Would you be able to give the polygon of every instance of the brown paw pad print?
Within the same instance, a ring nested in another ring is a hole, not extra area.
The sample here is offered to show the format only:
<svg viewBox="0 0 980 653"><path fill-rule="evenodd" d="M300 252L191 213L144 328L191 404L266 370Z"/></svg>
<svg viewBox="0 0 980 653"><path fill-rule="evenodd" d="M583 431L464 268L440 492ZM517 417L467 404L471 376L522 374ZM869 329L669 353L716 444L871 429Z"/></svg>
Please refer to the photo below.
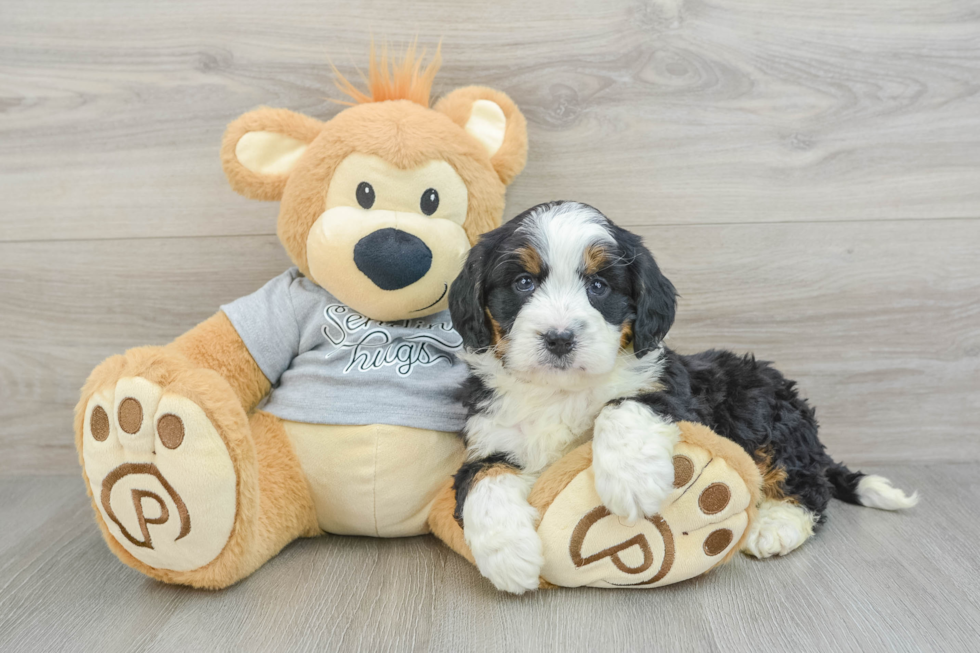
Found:
<svg viewBox="0 0 980 653"><path fill-rule="evenodd" d="M157 432L163 445L169 449L175 449L180 446L183 441L185 432L183 421L179 416L172 414L165 414L157 420ZM138 433L143 423L143 407L137 399L128 397L120 403L117 415L119 427L125 432L131 435ZM96 406L92 411L90 418L90 425L92 436L96 441L103 442L107 440L110 430L110 426L108 414L102 406Z"/></svg>
<svg viewBox="0 0 980 653"><path fill-rule="evenodd" d="M183 442L184 436L184 427L183 422L177 415L169 414L165 414L158 419L157 426L157 431L163 445L169 449L176 449Z"/></svg>
<svg viewBox="0 0 980 653"><path fill-rule="evenodd" d="M672 460L674 469L674 487L679 488L683 487L689 483L693 477L695 468L693 461L685 455L675 455Z"/></svg>
<svg viewBox="0 0 980 653"><path fill-rule="evenodd" d="M647 536L639 534L585 557L582 552L584 542L590 529L603 518L611 516L610 511L604 506L598 506L585 515L576 526L572 534L569 547L569 554L574 565L579 568L609 558L617 569L625 574L638 575L649 571L654 563L654 557ZM636 586L649 585L660 581L670 570L674 561L674 542L673 535L668 525L660 515L655 515L646 519L655 526L664 543L664 554L659 568L651 578L636 583L620 584L620 586ZM642 561L637 565L631 566L624 562L620 554L637 546L642 556Z"/></svg>
<svg viewBox="0 0 980 653"><path fill-rule="evenodd" d="M180 529L175 541L183 538L191 532L190 516L183 500L174 488L164 477L158 468L153 463L126 463L112 470L103 481L100 498L105 514L117 526L124 537L135 546L151 549L155 548L147 525L158 525L167 523L170 518L167 502L155 492L139 488L131 490L131 498L142 540L130 533L114 512L111 500L113 487L120 481L129 476L147 475L153 477L168 495L170 500L176 507L180 522ZM146 518L144 511L144 498L156 503L159 514L156 518Z"/></svg>
<svg viewBox="0 0 980 653"><path fill-rule="evenodd" d="M719 513L726 508L731 498L731 492L727 485L723 483L715 482L704 489L698 499L698 504L701 511L708 515L713 515Z"/></svg>
<svg viewBox="0 0 980 653"><path fill-rule="evenodd" d="M90 423L92 435L96 441L103 442L107 440L110 430L110 425L108 415L104 408L97 406L93 410L90 419Z"/></svg>
<svg viewBox="0 0 980 653"><path fill-rule="evenodd" d="M142 406L139 401L129 396L120 403L117 417L120 428L125 432L132 435L137 433L142 425L143 417L143 411Z"/></svg>
<svg viewBox="0 0 980 653"><path fill-rule="evenodd" d="M731 491L727 485L716 481L703 490L698 500L698 505L702 512L708 515L714 515L723 511L728 505L731 499ZM723 528L711 532L704 541L703 549L707 556L716 556L723 552L729 545L734 537L731 529Z"/></svg>
<svg viewBox="0 0 980 653"><path fill-rule="evenodd" d="M723 552L730 544L733 538L733 532L729 529L723 528L711 532L705 540L703 544L703 549L706 555L711 556L716 556Z"/></svg>

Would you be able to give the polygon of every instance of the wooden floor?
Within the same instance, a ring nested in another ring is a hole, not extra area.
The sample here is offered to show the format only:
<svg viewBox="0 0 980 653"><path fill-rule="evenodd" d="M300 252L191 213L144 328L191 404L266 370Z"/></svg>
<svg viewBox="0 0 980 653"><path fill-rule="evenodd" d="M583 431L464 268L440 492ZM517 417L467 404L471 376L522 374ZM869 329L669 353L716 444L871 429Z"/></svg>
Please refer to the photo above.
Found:
<svg viewBox="0 0 980 653"><path fill-rule="evenodd" d="M254 650L299 651L654 651L952 651L976 652L980 634L980 525L975 518L980 502L980 465L935 464L924 466L892 466L876 469L923 493L926 502L908 514L895 514L833 503L828 523L813 540L786 558L759 562L743 557L705 577L659 590L553 590L519 598L498 593L470 565L430 537L389 540L329 536L295 543L246 581L215 594L160 584L122 566L101 541L78 477L8 477L0 480L0 621L0 651L96 650L101 652Z"/></svg>
<svg viewBox="0 0 980 653"><path fill-rule="evenodd" d="M212 650L217 649L528 650L751 650L977 650L980 587L977 514L980 431L980 17L975 0L588 0L494 1L207 0L177 3L130 0L3 0L0 14L0 650ZM276 204L247 201L228 189L217 154L224 126L260 104L285 107L327 120L337 109L329 62L351 77L365 67L371 35L402 44L416 36L430 48L442 38L443 65L435 92L478 83L507 91L528 117L529 165L508 192L507 217L543 200L585 200L644 236L683 298L668 344L684 352L723 346L775 361L818 407L822 437L835 458L894 475L904 486L924 490L925 503L907 515L891 515L837 504L821 537L790 558L760 564L744 560L697 582L646 593L561 590L520 599L497 594L470 568L428 538L394 541L330 538L296 544L246 582L219 595L161 586L119 565L101 542L84 497L71 430L72 411L86 374L103 358L133 346L166 343L229 301L257 289L289 264L275 236Z"/></svg>

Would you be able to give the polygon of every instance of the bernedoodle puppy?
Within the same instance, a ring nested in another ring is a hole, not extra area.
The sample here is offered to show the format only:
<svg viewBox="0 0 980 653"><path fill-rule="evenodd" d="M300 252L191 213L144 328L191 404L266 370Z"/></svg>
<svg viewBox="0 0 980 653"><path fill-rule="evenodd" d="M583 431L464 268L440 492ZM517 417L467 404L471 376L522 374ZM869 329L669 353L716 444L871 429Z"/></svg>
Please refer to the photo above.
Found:
<svg viewBox="0 0 980 653"><path fill-rule="evenodd" d="M528 491L542 471L576 446L592 438L596 492L611 513L633 521L656 514L673 487L672 451L679 438L678 421L701 422L740 445L762 466L768 488L743 549L759 558L786 554L802 544L823 520L831 496L850 503L890 510L909 508L917 502L882 477L854 472L829 457L818 439L814 412L789 381L767 363L726 351L712 350L689 356L677 354L662 343L674 319L677 293L639 237L615 225L599 211L578 202L553 202L534 207L481 238L449 292L452 320L463 339L471 375L462 393L470 415L464 432L469 458L455 477L456 514L480 571L499 588L518 593L538 587L543 552L536 530L538 515L527 501Z"/></svg>

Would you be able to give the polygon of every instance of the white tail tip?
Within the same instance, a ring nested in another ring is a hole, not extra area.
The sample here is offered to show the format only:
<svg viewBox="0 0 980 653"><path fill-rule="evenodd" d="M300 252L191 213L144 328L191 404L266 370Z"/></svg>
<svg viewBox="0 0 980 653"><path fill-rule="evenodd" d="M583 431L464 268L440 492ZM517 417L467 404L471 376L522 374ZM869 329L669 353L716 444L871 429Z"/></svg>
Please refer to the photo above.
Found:
<svg viewBox="0 0 980 653"><path fill-rule="evenodd" d="M879 475L868 475L861 478L857 488L857 494L860 501L863 506L892 511L911 508L917 504L919 499L917 491L909 497L900 489L893 486L890 480Z"/></svg>

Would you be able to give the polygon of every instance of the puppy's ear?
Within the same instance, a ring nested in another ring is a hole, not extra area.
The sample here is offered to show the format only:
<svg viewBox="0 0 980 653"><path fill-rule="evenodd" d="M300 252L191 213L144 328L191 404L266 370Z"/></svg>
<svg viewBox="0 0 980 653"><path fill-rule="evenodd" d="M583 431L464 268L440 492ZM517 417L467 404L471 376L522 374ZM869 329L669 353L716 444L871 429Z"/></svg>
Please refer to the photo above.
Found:
<svg viewBox="0 0 980 653"><path fill-rule="evenodd" d="M491 241L494 231L483 235L476 245L471 249L461 272L453 282L450 289L448 302L453 326L462 337L464 346L467 350L480 351L487 349L492 345L492 336L485 310L485 280L490 258L494 247Z"/></svg>
<svg viewBox="0 0 980 653"><path fill-rule="evenodd" d="M677 292L672 283L662 274L651 253L643 244L639 237L632 234L627 235L631 257L629 268L632 285L632 297L635 305L636 317L633 325L634 349L636 356L640 358L657 348L671 327L675 318Z"/></svg>

